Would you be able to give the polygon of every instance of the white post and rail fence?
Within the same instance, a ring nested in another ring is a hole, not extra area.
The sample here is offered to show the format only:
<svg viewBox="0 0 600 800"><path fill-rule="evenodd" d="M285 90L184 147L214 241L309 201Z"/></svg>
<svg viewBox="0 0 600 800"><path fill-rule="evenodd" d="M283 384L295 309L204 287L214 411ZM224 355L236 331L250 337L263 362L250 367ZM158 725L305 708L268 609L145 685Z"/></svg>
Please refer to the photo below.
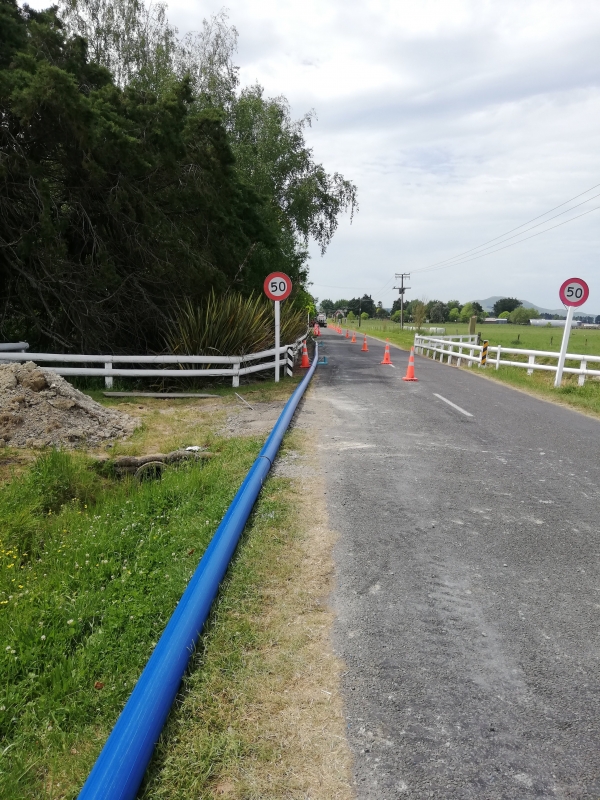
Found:
<svg viewBox="0 0 600 800"><path fill-rule="evenodd" d="M509 366L527 369L527 373L531 375L535 370L555 372L554 387L561 387L563 373L578 375L578 385L583 386L587 377L600 377L600 356L567 353L568 343L575 309L584 304L589 297L589 287L583 279L575 277L564 281L559 290L559 298L567 310L564 332L560 352L533 350L500 346L490 346L486 339L479 345L479 337L475 335L461 336L428 336L416 334L414 344L415 352L449 364L455 363L459 367L464 361L469 368L475 364L479 367L495 366L496 371L502 366ZM589 367L590 363L598 368Z"/></svg>
<svg viewBox="0 0 600 800"><path fill-rule="evenodd" d="M552 372L559 376L559 368L561 373L579 375L578 384L583 386L587 377L600 377L600 356L562 352L534 350L501 346L490 346L485 340L480 346L477 336L428 336L416 334L414 342L415 352L448 364L484 367L499 369L508 366L526 369L528 374L532 374L536 370ZM487 350L487 358L483 358Z"/></svg>
<svg viewBox="0 0 600 800"><path fill-rule="evenodd" d="M239 387L240 376L273 369L279 378L279 366L282 360L290 377L297 356L307 338L305 334L292 343L256 353L236 356L172 355L113 355L59 354L26 352L28 345L23 343L0 345L0 363L8 363L32 361L40 365L47 365L61 376L104 376L106 388L113 388L113 377L140 378L156 378L231 377L233 387ZM122 365L128 364L137 365L133 369ZM81 366L64 366L73 364Z"/></svg>

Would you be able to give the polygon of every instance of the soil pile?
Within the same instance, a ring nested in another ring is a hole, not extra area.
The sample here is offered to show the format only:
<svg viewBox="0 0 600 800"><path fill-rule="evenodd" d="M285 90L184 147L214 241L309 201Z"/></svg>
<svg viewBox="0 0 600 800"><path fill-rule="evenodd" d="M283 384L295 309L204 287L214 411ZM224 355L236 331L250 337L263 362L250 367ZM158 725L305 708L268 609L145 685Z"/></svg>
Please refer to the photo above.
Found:
<svg viewBox="0 0 600 800"><path fill-rule="evenodd" d="M13 447L35 447L56 446L72 448L80 446L96 446L112 439L129 436L139 424L139 420L113 409L104 407L73 387L53 370L39 368L32 361L22 364L0 365L0 446L9 445Z"/></svg>

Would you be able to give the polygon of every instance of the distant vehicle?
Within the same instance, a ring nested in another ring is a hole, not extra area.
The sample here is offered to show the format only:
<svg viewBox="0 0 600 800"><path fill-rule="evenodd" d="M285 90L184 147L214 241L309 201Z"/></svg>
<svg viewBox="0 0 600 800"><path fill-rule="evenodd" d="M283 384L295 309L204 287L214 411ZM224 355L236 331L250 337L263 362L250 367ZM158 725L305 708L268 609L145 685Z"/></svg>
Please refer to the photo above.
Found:
<svg viewBox="0 0 600 800"><path fill-rule="evenodd" d="M321 313L317 315L317 323L318 323L320 327L327 327L327 319L326 314L322 313Z"/></svg>

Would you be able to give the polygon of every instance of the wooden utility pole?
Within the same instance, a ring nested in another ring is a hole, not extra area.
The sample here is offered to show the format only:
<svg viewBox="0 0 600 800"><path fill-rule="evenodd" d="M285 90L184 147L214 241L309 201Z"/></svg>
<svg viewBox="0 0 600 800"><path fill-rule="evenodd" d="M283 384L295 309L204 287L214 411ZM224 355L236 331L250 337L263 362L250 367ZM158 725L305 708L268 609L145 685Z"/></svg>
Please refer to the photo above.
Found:
<svg viewBox="0 0 600 800"><path fill-rule="evenodd" d="M400 307L401 317L401 330L403 330L403 310L404 294L406 290L410 289L410 287L404 287L404 279L409 279L411 274L405 273L400 274L395 274L395 278L401 282L401 287L393 287L394 289L398 289L401 303Z"/></svg>

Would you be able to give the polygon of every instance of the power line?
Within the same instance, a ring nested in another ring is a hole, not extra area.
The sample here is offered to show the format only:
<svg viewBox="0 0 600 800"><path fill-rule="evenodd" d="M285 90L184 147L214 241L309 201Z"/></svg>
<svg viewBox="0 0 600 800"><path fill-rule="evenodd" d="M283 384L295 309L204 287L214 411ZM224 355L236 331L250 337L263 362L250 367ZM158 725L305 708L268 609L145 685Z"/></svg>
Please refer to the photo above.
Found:
<svg viewBox="0 0 600 800"><path fill-rule="evenodd" d="M471 254L482 249L490 249L485 246L495 242L501 243L497 240L509 241L505 238L511 233L527 226L539 219L546 216L559 208L570 203L600 186L600 184L596 184L588 189L538 216L510 230L503 234L493 238L478 246L462 252L451 258L445 259L439 262L435 262L427 266L413 270L413 272L419 272L428 271L442 265L452 266L455 264L448 262L466 263L462 260L457 262L458 259L462 259L463 256ZM558 214L553 217L542 222L537 225L533 226L526 231L509 238L515 238L523 234L560 216L567 213L599 196L600 194L597 194L578 204ZM586 214L582 214L565 221L568 222ZM566 223L560 223L559 225L553 226L547 229L547 231ZM483 253L473 257L478 257L491 254L492 253ZM524 238L512 244L517 244L521 241L524 241L531 237ZM490 252L499 252L495 249ZM544 233L545 231L539 232ZM506 248L498 248L502 249Z"/></svg>
<svg viewBox="0 0 600 800"><path fill-rule="evenodd" d="M534 238L555 228L560 227L574 220L600 209L600 205L591 209L568 220L566 220L556 225L539 232L531 235L511 244L496 249L480 255L476 255L458 262L454 262L449 264L443 264L440 266L433 266L429 268L424 268L419 271L435 271L448 268L472 261L477 259L517 245L529 239Z"/></svg>

